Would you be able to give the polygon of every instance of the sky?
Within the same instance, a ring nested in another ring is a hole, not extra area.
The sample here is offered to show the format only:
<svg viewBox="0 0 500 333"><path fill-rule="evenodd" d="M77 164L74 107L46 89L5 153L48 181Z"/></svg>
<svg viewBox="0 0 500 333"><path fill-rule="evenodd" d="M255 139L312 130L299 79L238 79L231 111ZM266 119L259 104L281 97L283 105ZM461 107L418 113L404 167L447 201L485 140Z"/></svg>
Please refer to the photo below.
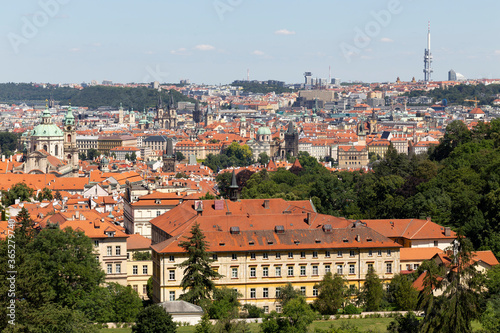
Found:
<svg viewBox="0 0 500 333"><path fill-rule="evenodd" d="M398 76L404 81L423 79L423 58L429 20L431 25L431 51L433 55L433 80L446 80L448 71L452 69L468 78L500 78L499 0L466 1L434 0L302 0L189 0L183 1L161 0L38 0L4 1L0 15L0 82L26 82L77 83L108 80L121 83L154 81L176 83L183 78L199 84L224 84L247 78L247 70L250 80L279 80L288 83L304 82L303 73L309 71L317 78L339 78L344 81L382 82L395 81Z"/></svg>

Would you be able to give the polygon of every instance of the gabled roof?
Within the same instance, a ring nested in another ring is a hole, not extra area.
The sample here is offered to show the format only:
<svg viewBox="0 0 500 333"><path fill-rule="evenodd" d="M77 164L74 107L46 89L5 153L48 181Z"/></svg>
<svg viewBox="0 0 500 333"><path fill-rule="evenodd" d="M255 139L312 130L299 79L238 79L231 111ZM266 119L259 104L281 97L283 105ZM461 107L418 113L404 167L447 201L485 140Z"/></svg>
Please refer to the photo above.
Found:
<svg viewBox="0 0 500 333"><path fill-rule="evenodd" d="M450 230L450 235L445 237L445 228L429 220L413 219L380 219L378 220L361 220L369 227L390 238L403 238L415 240L416 239L456 239L456 233Z"/></svg>

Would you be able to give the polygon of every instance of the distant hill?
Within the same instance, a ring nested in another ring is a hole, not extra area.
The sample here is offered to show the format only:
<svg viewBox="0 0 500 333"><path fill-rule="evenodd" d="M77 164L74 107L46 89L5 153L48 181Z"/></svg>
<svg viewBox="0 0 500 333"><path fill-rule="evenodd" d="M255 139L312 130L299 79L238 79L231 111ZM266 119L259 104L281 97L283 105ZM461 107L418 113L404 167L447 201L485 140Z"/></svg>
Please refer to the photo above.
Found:
<svg viewBox="0 0 500 333"><path fill-rule="evenodd" d="M38 103L43 102L51 97L59 104L64 105L71 103L76 106L85 107L92 109L96 109L101 106L119 107L121 102L125 109L132 108L136 110L156 106L158 98L158 94L157 90L145 87L130 88L126 87L94 86L85 88L81 90L70 88L48 87L46 88L28 83L0 83L0 103ZM180 101L190 101L194 103L194 99L185 96L174 90L161 92L162 98L164 103L168 103L169 97L169 93L173 94L174 100L176 103Z"/></svg>
<svg viewBox="0 0 500 333"><path fill-rule="evenodd" d="M447 100L449 104L472 105L470 102L463 102L467 99L473 99L476 97L480 100L479 105L491 105L493 101L498 97L496 97L500 92L500 84L496 84L484 85L485 84L471 85L461 84L451 87L434 89L430 91L426 91L418 90L407 93L405 93L405 96L413 97L426 96L433 98L435 102L445 99Z"/></svg>

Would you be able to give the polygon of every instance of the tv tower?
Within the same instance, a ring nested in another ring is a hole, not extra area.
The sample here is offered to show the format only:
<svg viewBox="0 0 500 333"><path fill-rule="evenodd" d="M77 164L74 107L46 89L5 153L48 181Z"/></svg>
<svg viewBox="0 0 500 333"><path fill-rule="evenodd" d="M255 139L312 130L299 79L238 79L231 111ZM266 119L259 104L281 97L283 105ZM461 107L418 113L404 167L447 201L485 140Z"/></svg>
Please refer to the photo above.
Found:
<svg viewBox="0 0 500 333"><path fill-rule="evenodd" d="M432 56L430 48L430 20L428 24L427 44L427 48L425 49L424 56L424 70L423 68L424 76L424 81L426 82L430 82L431 80L431 74L433 71L431 66L432 62Z"/></svg>

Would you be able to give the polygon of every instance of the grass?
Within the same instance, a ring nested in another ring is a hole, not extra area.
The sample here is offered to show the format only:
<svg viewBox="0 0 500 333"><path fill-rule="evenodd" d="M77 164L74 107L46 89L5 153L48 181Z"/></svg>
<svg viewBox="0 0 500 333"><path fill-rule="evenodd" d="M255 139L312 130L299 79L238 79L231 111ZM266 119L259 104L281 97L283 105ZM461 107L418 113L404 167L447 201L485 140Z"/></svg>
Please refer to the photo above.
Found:
<svg viewBox="0 0 500 333"><path fill-rule="evenodd" d="M314 332L316 328L324 330L327 330L331 327L340 327L344 322L358 327L361 332L366 331L369 329L373 331L383 333L387 332L387 327L394 318L364 318L362 319L343 319L323 321L314 321L309 328L309 332ZM131 333L131 328L120 328L118 329L101 329L100 333ZM194 333L195 329L194 326L182 326L177 328L177 333ZM259 333L260 329L259 324L252 323L248 325L251 333ZM473 331L477 331L482 328L480 323L476 321L472 321L472 327Z"/></svg>

